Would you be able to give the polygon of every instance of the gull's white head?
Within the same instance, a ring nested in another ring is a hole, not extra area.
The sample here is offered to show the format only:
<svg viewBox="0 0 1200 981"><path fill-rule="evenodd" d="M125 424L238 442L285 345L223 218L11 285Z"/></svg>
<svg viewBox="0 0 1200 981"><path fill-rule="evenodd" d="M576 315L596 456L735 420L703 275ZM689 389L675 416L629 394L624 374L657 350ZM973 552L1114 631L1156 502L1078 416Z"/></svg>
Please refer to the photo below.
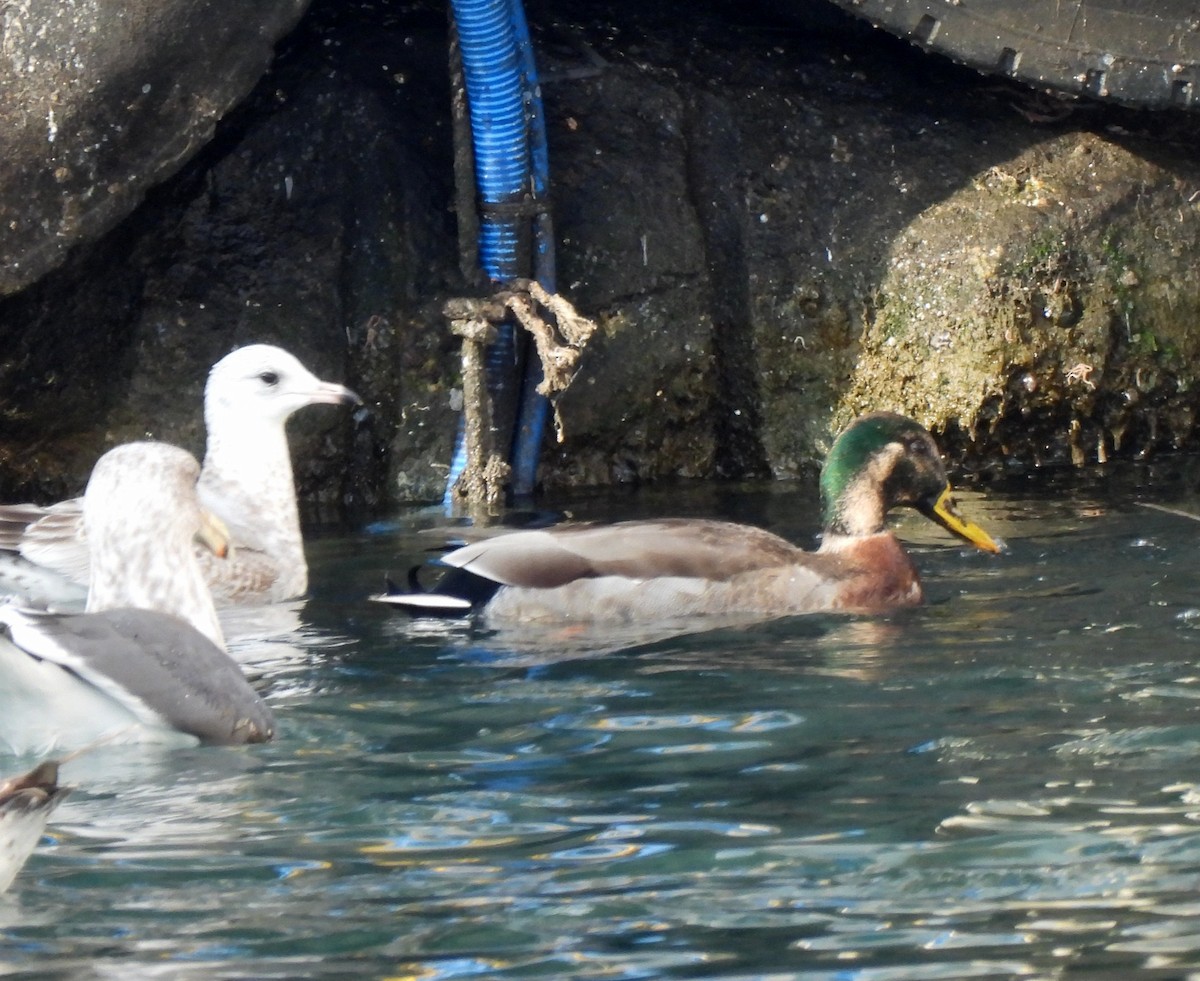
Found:
<svg viewBox="0 0 1200 981"><path fill-rule="evenodd" d="M210 436L217 421L227 419L243 425L266 422L282 425L298 409L314 404L361 404L361 400L353 391L339 384L321 381L303 366L297 358L277 346L255 344L236 349L216 363L209 374L205 395L205 414Z"/></svg>

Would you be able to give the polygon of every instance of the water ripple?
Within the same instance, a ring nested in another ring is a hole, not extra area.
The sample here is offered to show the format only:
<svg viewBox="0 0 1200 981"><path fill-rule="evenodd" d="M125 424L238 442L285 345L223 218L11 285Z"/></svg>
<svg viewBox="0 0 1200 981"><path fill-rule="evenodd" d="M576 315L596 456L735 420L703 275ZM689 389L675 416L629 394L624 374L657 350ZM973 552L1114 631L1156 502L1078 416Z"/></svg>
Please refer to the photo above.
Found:
<svg viewBox="0 0 1200 981"><path fill-rule="evenodd" d="M884 617L807 617L657 640L633 630L574 638L567 632L489 634L465 625L433 631L343 597L373 592L381 567L398 568L395 539L326 544L337 564L312 563L314 598L300 608L301 627L252 659L280 719L280 739L264 747L170 753L111 747L64 769L77 789L56 815L51 834L0 905L0 973L20 978L207 979L384 977L554 979L700 977L732 981L957 981L970 978L1183 977L1200 970L1195 870L1200 866L1200 713L1194 643L1200 555L1162 515L1103 505L1097 490L1085 502L988 493L986 516L1008 536L1012 553L995 561L928 540L918 555L931 603Z"/></svg>

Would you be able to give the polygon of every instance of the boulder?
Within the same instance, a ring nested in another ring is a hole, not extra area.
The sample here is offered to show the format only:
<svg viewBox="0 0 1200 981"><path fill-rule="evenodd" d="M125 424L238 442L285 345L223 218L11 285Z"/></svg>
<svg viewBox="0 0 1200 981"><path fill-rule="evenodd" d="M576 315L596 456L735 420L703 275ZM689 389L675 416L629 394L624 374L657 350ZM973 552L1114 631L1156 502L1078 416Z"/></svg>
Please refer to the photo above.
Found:
<svg viewBox="0 0 1200 981"><path fill-rule="evenodd" d="M12 293L56 267L73 244L93 240L126 216L143 198L147 189L167 178L211 138L216 122L254 87L271 61L275 43L298 19L309 0L262 0L251 5L221 0L28 0L0 7L0 131L6 135L0 161L0 296Z"/></svg>

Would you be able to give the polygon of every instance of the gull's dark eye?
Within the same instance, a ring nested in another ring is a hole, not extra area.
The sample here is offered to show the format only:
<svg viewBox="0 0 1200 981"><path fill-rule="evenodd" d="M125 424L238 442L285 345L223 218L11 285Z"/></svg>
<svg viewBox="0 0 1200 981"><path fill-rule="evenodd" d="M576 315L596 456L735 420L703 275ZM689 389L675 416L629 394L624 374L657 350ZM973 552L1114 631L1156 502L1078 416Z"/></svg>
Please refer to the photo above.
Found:
<svg viewBox="0 0 1200 981"><path fill-rule="evenodd" d="M257 376L268 386L275 386L279 381L279 376L276 372L270 371L264 371Z"/></svg>

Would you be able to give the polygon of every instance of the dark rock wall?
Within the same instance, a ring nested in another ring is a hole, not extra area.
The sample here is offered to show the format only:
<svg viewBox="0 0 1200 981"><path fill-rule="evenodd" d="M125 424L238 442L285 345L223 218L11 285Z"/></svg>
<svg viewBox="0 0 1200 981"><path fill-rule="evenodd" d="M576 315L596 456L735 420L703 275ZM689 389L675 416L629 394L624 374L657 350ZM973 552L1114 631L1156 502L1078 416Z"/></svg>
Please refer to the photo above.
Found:
<svg viewBox="0 0 1200 981"><path fill-rule="evenodd" d="M942 432L953 455L977 466L1084 459L1189 445L1192 435L1200 170L1193 116L1137 113L1055 100L951 66L817 4L647 5L529 0L546 97L561 291L601 326L562 405L566 441L547 444L542 475L547 487L699 476L793 476L812 473L834 429L864 407L900 408ZM63 264L0 304L0 496L45 498L79 490L96 455L118 440L150 434L202 449L201 390L208 366L236 343L279 341L322 375L354 386L369 404L362 413L310 408L293 422L295 456L308 519L332 519L440 496L455 430L458 354L439 312L443 299L468 290L458 269L444 5L316 2L249 97L218 126L214 139L108 235L78 244Z"/></svg>
<svg viewBox="0 0 1200 981"><path fill-rule="evenodd" d="M223 0L37 0L0 7L0 131L5 135L0 171L0 297L30 283L55 266L74 243L94 239L130 212L149 187L169 176L212 136L216 122L249 92L269 64L274 43L295 24L309 0L260 0L250 8Z"/></svg>
<svg viewBox="0 0 1200 981"><path fill-rule="evenodd" d="M346 508L374 508L402 481L391 466L393 433L406 425L402 397L419 401L407 429L431 437L424 470L446 465L454 422L445 393L446 371L454 372L450 341L423 309L447 291L446 275L455 261L454 222L448 207L450 179L444 13L418 11L399 23L374 16L365 22L331 4L286 39L272 68L245 103L223 121L214 140L112 233L77 248L64 264L27 290L0 303L0 492L6 497L49 497L78 490L100 451L116 442L150 435L203 451L202 393L207 367L234 346L261 340L287 346L318 374L355 385L369 405L352 420L341 410L308 409L292 423L297 476L311 518L337 517ZM395 497L436 493L429 478ZM406 463L418 457L411 444L406 442ZM421 389L438 387L436 401Z"/></svg>

